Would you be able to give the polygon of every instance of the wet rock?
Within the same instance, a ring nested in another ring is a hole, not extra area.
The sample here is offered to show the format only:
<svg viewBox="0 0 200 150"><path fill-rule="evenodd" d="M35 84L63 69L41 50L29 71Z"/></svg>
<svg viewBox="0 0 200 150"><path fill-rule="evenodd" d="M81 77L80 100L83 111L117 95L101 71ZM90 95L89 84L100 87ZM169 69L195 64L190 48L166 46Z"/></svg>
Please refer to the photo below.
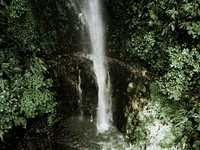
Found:
<svg viewBox="0 0 200 150"><path fill-rule="evenodd" d="M78 114L79 110L78 101L80 99L79 88L79 74L81 79L82 99L88 100L88 97L94 97L95 101L94 101L96 106L97 100L96 102L97 98L95 98L97 94L97 89L95 77L94 73L92 70L92 61L87 58L83 57L81 57L77 54L71 55L64 54L66 55L55 57L55 58L48 61L48 63L50 74L53 74L53 79L54 77L56 82L55 85L55 89L57 92L58 98L60 102L60 106L59 110L62 115L64 112L69 114L74 115ZM90 103L92 102L84 101L83 108L86 114L88 114L95 109L94 104Z"/></svg>
<svg viewBox="0 0 200 150"><path fill-rule="evenodd" d="M75 115L79 113L78 101L80 98L78 97L79 93L79 88L78 90L79 82L79 74L81 79L81 85L83 105L83 111L85 115L95 117L96 113L96 109L98 101L97 96L97 89L96 78L93 71L93 64L91 60L92 55L83 53L77 53L69 55L65 54L61 56L60 55L48 61L49 67L49 71L53 74L57 81L56 86L56 91L58 91L59 99L61 101L59 110L63 113L66 112ZM129 105L129 101L134 99L134 101L139 102L141 97L144 98L148 97L148 93L150 77L149 72L144 67L137 63L130 65L113 58L107 58L108 64L108 68L112 87L113 115L114 124L118 129L122 129L123 125L127 122L124 114L126 106Z"/></svg>

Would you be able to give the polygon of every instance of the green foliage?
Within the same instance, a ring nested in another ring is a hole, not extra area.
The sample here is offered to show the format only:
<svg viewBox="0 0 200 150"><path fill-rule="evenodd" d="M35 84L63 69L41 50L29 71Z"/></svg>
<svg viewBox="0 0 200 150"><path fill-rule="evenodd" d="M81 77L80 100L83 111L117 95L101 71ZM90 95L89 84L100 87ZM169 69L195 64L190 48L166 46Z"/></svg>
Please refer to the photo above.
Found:
<svg viewBox="0 0 200 150"><path fill-rule="evenodd" d="M35 57L30 60L29 66L24 73L24 68L19 64L19 60L12 58L9 59L8 62L1 64L2 68L0 71L4 73L8 77L1 77L0 82L1 82L0 95L0 110L1 116L0 121L1 127L0 125L0 130L2 133L9 129L10 129L14 126L22 125L26 127L27 118L35 118L35 117L54 112L54 108L56 104L54 101L53 94L48 88L52 86L52 80L45 78L43 74L46 70L44 63L41 59Z"/></svg>
<svg viewBox="0 0 200 150"><path fill-rule="evenodd" d="M36 31L36 23L33 17L28 1L24 0L14 0L9 4L3 1L1 5L3 9L2 9L0 25L0 31L2 31L0 37L0 117L0 138L3 139L3 134L8 132L11 129L16 126L23 126L25 129L28 119L39 117L45 115L49 116L54 115L55 109L54 93L50 89L52 85L52 80L47 78L45 75L47 71L46 65L42 59L35 56L39 53L38 37Z"/></svg>
<svg viewBox="0 0 200 150"><path fill-rule="evenodd" d="M47 54L56 53L69 53L74 52L76 48L80 45L80 38L77 33L79 32L80 22L76 11L73 6L75 2L70 0L62 1L64 0L50 1L45 1L25 0L28 1L31 6L32 14L36 22L36 30L38 34L38 40L39 48L42 52L43 53Z"/></svg>
<svg viewBox="0 0 200 150"><path fill-rule="evenodd" d="M45 80L43 74L46 69L44 63L41 59L35 58L33 59L32 59L30 63L31 63L30 68L31 71L26 71L24 77L25 75L25 82L27 83L27 87L23 92L22 97L20 101L21 109L20 108L20 113L25 114L26 118L34 118L35 116L42 115L45 113L49 113L54 111L54 108L56 104L57 103L53 102L53 95L48 89L52 84L52 80L48 79Z"/></svg>
<svg viewBox="0 0 200 150"><path fill-rule="evenodd" d="M176 106L177 107L171 106L175 104L174 103L165 101L167 100L163 101L161 107L163 107L160 111L167 114L171 114L170 116L171 120L170 121L173 125L172 131L171 131L175 137L175 140L167 145L164 146L170 146L176 144L183 149L184 146L184 149L198 149L198 146L197 146L200 141L199 136L200 136L199 131L199 122L198 117L199 119L200 114L199 112L200 108L199 104L194 102L190 102L191 100L187 102L186 106L185 106L181 103L177 103Z"/></svg>
<svg viewBox="0 0 200 150"><path fill-rule="evenodd" d="M9 26L7 29L8 34L14 35L12 36L15 47L12 48L18 49L18 51L26 52L26 51L34 53L40 50L38 46L36 46L38 36L35 30L36 30L36 23L33 17L30 6L27 0L13 0L8 10L8 14L9 20L8 19Z"/></svg>
<svg viewBox="0 0 200 150"><path fill-rule="evenodd" d="M166 0L158 1L159 0L147 1L133 1L133 0L125 2L123 0L119 0L115 1L109 0L110 5L112 5L110 9L114 12L113 17L115 17L112 22L113 23L110 30L115 30L111 32L111 40L114 42L109 42L111 45L111 49L117 49L123 59L130 61L135 58L138 58L143 61L151 67L153 71L158 72L164 72L168 69L169 51L169 47L181 47L184 43L186 48L190 49L194 48L199 49L199 36L200 26L198 18L200 15L199 9L197 9L199 6L199 0L190 1L186 0L179 2L174 0L170 1Z"/></svg>
<svg viewBox="0 0 200 150"><path fill-rule="evenodd" d="M16 123L25 125L25 120L24 118L19 116L18 107L18 102L19 96L23 89L22 88L24 85L22 74L22 69L20 65L19 66L19 61L11 56L7 56L7 61L4 59L2 60L4 63L1 62L1 69L0 71L2 76L1 76L0 80L1 84L0 93L0 100L1 104L0 107L1 116L0 123L1 124L0 129L2 131L6 131L4 130L12 128L13 122L11 121L16 120Z"/></svg>
<svg viewBox="0 0 200 150"><path fill-rule="evenodd" d="M163 94L167 95L169 99L180 100L181 97L187 92L194 91L196 86L200 83L196 83L195 75L196 77L200 72L200 55L197 49L193 47L192 51L187 48L185 48L181 49L180 47L176 47L174 48L170 47L168 48L169 62L169 67L166 73L160 78L159 83L160 88Z"/></svg>

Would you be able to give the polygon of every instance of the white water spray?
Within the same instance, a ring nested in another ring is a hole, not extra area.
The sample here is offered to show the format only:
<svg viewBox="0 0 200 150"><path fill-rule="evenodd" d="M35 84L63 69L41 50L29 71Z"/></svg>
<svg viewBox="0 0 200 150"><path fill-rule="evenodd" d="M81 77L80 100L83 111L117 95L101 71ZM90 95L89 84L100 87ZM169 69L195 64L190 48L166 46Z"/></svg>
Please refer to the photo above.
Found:
<svg viewBox="0 0 200 150"><path fill-rule="evenodd" d="M106 67L107 63L105 59L104 48L104 32L102 19L99 0L84 0L84 4L82 12L85 17L86 24L88 29L91 43L92 51L92 58L94 67L94 71L95 73L98 86L98 100L97 121L97 131L99 132L103 132L109 129L111 125L110 119L112 118L110 105L109 102L109 96L110 86L109 88L110 83Z"/></svg>

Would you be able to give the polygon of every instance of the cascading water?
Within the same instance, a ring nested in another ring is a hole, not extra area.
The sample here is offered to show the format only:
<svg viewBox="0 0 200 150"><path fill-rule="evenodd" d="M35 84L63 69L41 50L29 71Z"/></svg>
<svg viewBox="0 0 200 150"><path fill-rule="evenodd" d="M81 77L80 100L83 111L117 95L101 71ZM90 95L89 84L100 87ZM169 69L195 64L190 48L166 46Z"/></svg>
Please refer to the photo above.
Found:
<svg viewBox="0 0 200 150"><path fill-rule="evenodd" d="M100 1L98 0L84 0L84 5L82 10L83 16L84 14L86 24L88 29L90 38L92 51L92 59L94 67L94 71L95 73L98 86L98 100L97 121L97 131L99 132L103 132L109 129L111 125L111 121L112 117L111 112L111 104L109 103L109 99L110 83L106 67L107 63L105 59L104 46L104 32L102 19L100 7Z"/></svg>
<svg viewBox="0 0 200 150"><path fill-rule="evenodd" d="M80 111L80 118L82 121L83 117L83 108L82 95L81 82L81 70L78 70L78 84L79 98L78 103Z"/></svg>

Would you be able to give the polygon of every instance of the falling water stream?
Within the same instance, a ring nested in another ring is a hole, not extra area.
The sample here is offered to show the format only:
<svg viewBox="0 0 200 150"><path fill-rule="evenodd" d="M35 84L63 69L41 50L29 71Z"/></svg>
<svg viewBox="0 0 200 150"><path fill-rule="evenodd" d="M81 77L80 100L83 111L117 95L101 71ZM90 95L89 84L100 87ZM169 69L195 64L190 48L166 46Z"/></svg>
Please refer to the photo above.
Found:
<svg viewBox="0 0 200 150"><path fill-rule="evenodd" d="M109 100L110 86L108 74L107 69L107 63L105 59L104 46L104 31L101 12L100 6L101 8L100 1L98 0L84 0L84 5L82 11L85 18L86 24L89 32L90 40L92 51L92 56L91 58L93 62L94 67L94 71L95 73L98 86L98 98L97 119L97 131L102 133L103 132L107 131L111 126L112 114L111 107L111 103Z"/></svg>
<svg viewBox="0 0 200 150"><path fill-rule="evenodd" d="M79 117L82 121L83 117L83 104L82 100L83 102L82 98L82 94L81 81L81 70L78 70L78 85L79 97L78 104L80 113L80 117Z"/></svg>
<svg viewBox="0 0 200 150"><path fill-rule="evenodd" d="M111 89L110 78L107 65L107 61L105 55L104 48L105 50L104 39L105 39L104 34L104 27L102 19L101 7L100 0L83 0L82 12L78 15L81 21L86 27L89 35L91 50L91 54L90 58L93 62L93 67L98 87L98 98L97 117L94 121L85 117L81 122L74 117L71 121L73 122L77 120L79 123L72 123L75 125L80 125L75 127L76 129L80 129L88 136L86 137L91 137L89 141L94 140L94 143L98 144L101 148L99 149L108 150L112 150L125 149L126 143L123 136L117 131L115 127L112 126L112 114ZM96 122L96 130L94 125ZM87 130L89 126L90 130ZM86 130L83 129L86 127Z"/></svg>

